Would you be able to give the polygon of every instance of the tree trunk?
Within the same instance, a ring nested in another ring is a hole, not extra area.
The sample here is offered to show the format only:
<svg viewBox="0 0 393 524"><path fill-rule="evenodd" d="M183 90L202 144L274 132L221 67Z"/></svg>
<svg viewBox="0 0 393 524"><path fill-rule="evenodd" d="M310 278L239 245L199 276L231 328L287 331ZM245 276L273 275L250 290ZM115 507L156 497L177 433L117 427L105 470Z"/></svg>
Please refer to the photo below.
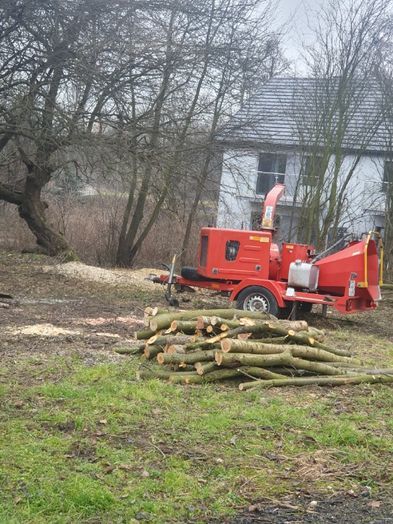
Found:
<svg viewBox="0 0 393 524"><path fill-rule="evenodd" d="M20 216L25 222L36 238L37 243L43 250L47 254L51 256L56 256L61 254L66 255L68 261L77 258L63 236L50 227L47 221L45 214L47 206L41 199L41 187L39 187L33 178L28 177L26 181L25 190L21 202L18 206L18 211Z"/></svg>

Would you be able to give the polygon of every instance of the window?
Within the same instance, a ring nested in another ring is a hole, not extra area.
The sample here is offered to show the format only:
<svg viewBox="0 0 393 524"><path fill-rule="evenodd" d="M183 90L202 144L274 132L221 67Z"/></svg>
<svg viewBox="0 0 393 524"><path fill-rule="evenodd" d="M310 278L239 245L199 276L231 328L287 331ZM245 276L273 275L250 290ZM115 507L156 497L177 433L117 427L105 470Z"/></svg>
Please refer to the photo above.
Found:
<svg viewBox="0 0 393 524"><path fill-rule="evenodd" d="M392 189L393 189L393 161L385 161L384 166L382 189L383 192L387 192Z"/></svg>
<svg viewBox="0 0 393 524"><path fill-rule="evenodd" d="M202 267L206 267L207 262L208 248L208 236L204 235L203 235L201 239L201 243L200 262L200 266Z"/></svg>
<svg viewBox="0 0 393 524"><path fill-rule="evenodd" d="M276 183L284 183L285 179L286 163L287 160L286 155L271 153L261 153L259 157L258 174L256 188L256 194L265 194L269 192Z"/></svg>
<svg viewBox="0 0 393 524"><path fill-rule="evenodd" d="M232 261L236 260L240 245L240 242L236 240L228 240L226 243L225 257L227 261Z"/></svg>
<svg viewBox="0 0 393 524"><path fill-rule="evenodd" d="M301 173L301 182L303 186L314 187L317 185L319 179L321 174L324 170L322 164L322 157L319 155L308 155L303 158Z"/></svg>

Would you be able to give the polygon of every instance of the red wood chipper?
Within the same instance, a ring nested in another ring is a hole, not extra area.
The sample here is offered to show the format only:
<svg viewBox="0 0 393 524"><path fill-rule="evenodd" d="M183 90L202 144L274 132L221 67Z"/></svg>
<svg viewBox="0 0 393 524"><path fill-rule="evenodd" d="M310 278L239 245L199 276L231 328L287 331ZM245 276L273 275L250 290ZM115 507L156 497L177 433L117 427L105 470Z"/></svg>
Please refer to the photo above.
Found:
<svg viewBox="0 0 393 524"><path fill-rule="evenodd" d="M345 314L374 309L381 297L383 247L380 236L376 233L369 233L360 240L349 242L346 247L330 255L331 249L317 255L312 245L283 242L281 249L273 242L274 220L277 203L284 192L285 186L277 183L267 195L263 206L261 231L224 229L205 227L201 229L198 250L198 264L197 268L183 267L180 276L174 274L176 257L168 268L170 274L153 277L153 281L167 285L166 297L172 305L177 302L172 295L173 286L177 291L195 287L217 291L235 301L237 308L254 311L266 311L278 316L287 315L295 308L310 312L313 304L322 305L326 314L328 305Z"/></svg>

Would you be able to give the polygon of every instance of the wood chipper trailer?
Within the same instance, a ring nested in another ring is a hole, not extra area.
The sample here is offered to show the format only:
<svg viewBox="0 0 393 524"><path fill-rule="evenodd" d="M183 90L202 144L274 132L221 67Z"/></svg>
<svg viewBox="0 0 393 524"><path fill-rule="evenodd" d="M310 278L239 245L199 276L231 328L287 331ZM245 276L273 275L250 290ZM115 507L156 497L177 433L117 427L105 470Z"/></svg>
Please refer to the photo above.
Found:
<svg viewBox="0 0 393 524"><path fill-rule="evenodd" d="M180 291L188 287L197 287L213 290L229 297L231 301L236 301L236 308L254 311L266 311L276 315L288 315L294 305L304 311L310 311L313 304L322 305L325 312L329 306L345 314L375 309L381 297L383 247L381 239L377 234L370 233L361 240L350 242L344 249L329 255L325 253L317 255L312 245L283 242L281 249L273 242L274 220L277 203L284 192L285 186L277 183L267 195L263 205L261 230L251 231L205 227L201 229L198 250L198 264L197 268L183 267L179 276L174 274L175 257L169 269L169 274L153 278L153 281L168 285L166 296L171 304L176 302L171 293L172 287Z"/></svg>

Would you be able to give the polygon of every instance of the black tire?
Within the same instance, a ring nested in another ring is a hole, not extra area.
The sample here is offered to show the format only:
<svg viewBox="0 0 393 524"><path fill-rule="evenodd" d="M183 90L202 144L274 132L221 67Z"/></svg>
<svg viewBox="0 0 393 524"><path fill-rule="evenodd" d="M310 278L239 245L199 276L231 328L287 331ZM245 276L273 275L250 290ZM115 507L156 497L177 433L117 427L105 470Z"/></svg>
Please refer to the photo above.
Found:
<svg viewBox="0 0 393 524"><path fill-rule="evenodd" d="M274 296L268 289L258 286L250 286L240 292L236 300L236 305L238 309L257 311L264 311L278 317L280 309ZM257 306L261 306L259 310Z"/></svg>

